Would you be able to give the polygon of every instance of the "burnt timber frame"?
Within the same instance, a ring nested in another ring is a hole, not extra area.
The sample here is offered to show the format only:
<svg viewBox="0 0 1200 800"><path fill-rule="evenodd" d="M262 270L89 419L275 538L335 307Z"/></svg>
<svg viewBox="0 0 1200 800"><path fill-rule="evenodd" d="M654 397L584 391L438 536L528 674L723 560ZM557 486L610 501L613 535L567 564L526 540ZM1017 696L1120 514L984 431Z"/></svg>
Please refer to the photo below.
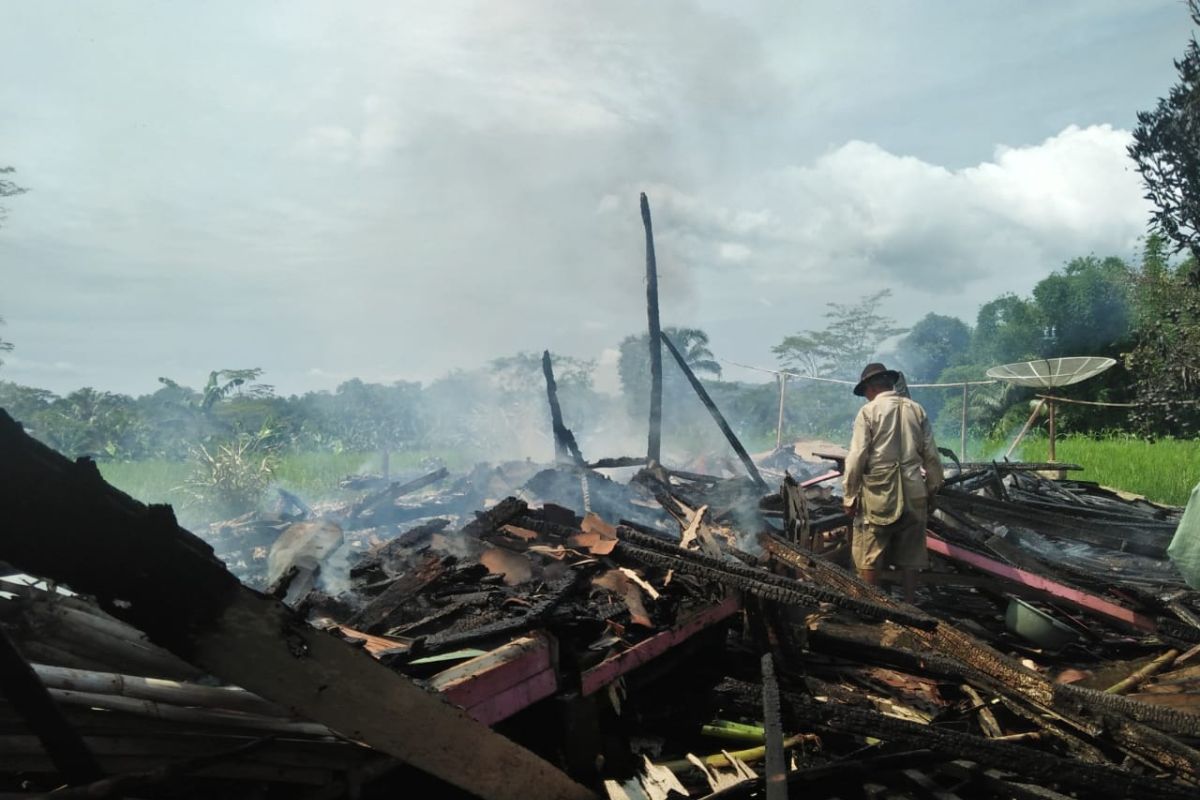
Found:
<svg viewBox="0 0 1200 800"><path fill-rule="evenodd" d="M169 506L146 506L106 484L89 458L73 462L28 436L20 424L0 409L0 524L6 532L0 543L0 557L17 568L95 596L106 611L144 631L156 643L217 676L423 770L480 797L510 800L526 797L528 786L538 786L543 797L588 799L595 795L546 761L476 721L331 633L316 630L277 600L242 586L202 540L179 526Z"/></svg>

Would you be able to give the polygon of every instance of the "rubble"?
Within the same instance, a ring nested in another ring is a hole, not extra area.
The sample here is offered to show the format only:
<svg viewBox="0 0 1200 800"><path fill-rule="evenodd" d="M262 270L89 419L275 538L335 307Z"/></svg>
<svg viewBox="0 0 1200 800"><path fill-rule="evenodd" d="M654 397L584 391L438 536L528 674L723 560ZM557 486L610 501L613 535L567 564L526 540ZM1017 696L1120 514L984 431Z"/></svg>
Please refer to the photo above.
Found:
<svg viewBox="0 0 1200 800"><path fill-rule="evenodd" d="M1057 797L1194 796L1200 776L1200 603L1163 561L1110 540L1128 522L1127 542L1147 546L1178 512L1078 481L1039 476L1037 464L962 465L930 525L931 570L922 575L919 607L909 607L843 569L848 520L825 487L836 468L767 493L745 478L719 479L646 466L627 484L615 483L571 458L557 467L475 471L458 479L438 473L366 489L363 498L340 508L310 509L228 523L212 545L252 536L275 597L255 593L233 578L206 544L178 528L167 511L142 506L104 485L87 464L58 461L2 416L5 528L2 559L48 584L3 583L0 624L62 718L57 738L43 731L20 702L3 704L3 780L36 793L63 783L154 797L192 785L203 797L320 787L329 796L370 796L423 782L432 797L460 788L475 796L750 797L822 796ZM1075 634L1055 649L1038 645L1005 623L1013 597ZM457 514L474 488L518 473L517 493ZM350 548L343 588L334 592L318 580L340 547Z"/></svg>

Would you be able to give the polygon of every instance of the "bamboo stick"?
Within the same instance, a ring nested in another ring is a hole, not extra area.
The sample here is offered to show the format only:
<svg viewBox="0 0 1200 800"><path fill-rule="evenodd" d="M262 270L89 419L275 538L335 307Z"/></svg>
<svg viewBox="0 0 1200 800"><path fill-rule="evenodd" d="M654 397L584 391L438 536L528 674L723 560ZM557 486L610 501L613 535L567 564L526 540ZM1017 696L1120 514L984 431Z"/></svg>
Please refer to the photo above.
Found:
<svg viewBox="0 0 1200 800"><path fill-rule="evenodd" d="M763 760L766 755L766 745L739 751L729 751L728 755L746 763L752 763ZM790 749L805 743L819 744L820 738L814 734L798 734L783 740L784 749ZM717 767L725 767L732 766L724 752L699 758L706 766ZM674 770L685 770L693 768L692 763L684 758L656 764Z"/></svg>
<svg viewBox="0 0 1200 800"><path fill-rule="evenodd" d="M758 744L765 741L765 730L760 726L750 725L722 720L715 720L701 727L702 734L713 737L736 741L750 742Z"/></svg>
<svg viewBox="0 0 1200 800"><path fill-rule="evenodd" d="M32 664L46 688L94 694L109 695L167 703L172 705L237 711L275 717L288 717L287 711L255 695L237 687L211 687L160 679L139 677L107 672L90 671L38 664Z"/></svg>
<svg viewBox="0 0 1200 800"><path fill-rule="evenodd" d="M312 736L336 736L327 727L319 724L254 714L216 709L191 708L121 696L56 689L48 689L51 696L58 704L87 708L108 710L177 723L253 730L262 732Z"/></svg>
<svg viewBox="0 0 1200 800"><path fill-rule="evenodd" d="M1180 654L1178 649L1171 649L1133 673L1124 679L1103 691L1109 694L1124 694L1135 688L1175 659Z"/></svg>

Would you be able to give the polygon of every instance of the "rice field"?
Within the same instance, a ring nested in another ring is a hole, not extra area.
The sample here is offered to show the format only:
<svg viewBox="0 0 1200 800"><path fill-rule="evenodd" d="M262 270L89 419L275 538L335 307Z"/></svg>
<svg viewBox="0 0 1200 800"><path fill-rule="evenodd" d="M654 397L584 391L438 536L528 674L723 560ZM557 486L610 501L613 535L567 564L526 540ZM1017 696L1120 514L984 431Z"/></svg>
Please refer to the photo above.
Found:
<svg viewBox="0 0 1200 800"><path fill-rule="evenodd" d="M1078 464L1084 467L1083 473L1073 473L1082 479L1096 482L1106 486L1142 495L1156 502L1178 505L1186 504L1191 491L1200 481L1200 440L1163 439L1152 442L1130 437L1114 437L1099 439L1083 436L1060 437L1055 444L1057 461ZM1047 452L1046 439L1035 439L1021 445L1022 458L1030 461L1045 460Z"/></svg>

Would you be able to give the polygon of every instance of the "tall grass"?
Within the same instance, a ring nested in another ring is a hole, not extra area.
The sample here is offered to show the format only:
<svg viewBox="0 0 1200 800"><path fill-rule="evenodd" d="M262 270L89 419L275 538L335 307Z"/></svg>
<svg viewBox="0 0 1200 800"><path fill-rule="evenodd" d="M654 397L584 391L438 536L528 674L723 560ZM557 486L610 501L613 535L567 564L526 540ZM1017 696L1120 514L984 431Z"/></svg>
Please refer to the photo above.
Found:
<svg viewBox="0 0 1200 800"><path fill-rule="evenodd" d="M144 503L165 503L180 507L188 501L188 493L181 488L192 473L193 465L188 462L159 459L151 459L143 461L125 462L102 461L97 463L101 474L107 482Z"/></svg>

